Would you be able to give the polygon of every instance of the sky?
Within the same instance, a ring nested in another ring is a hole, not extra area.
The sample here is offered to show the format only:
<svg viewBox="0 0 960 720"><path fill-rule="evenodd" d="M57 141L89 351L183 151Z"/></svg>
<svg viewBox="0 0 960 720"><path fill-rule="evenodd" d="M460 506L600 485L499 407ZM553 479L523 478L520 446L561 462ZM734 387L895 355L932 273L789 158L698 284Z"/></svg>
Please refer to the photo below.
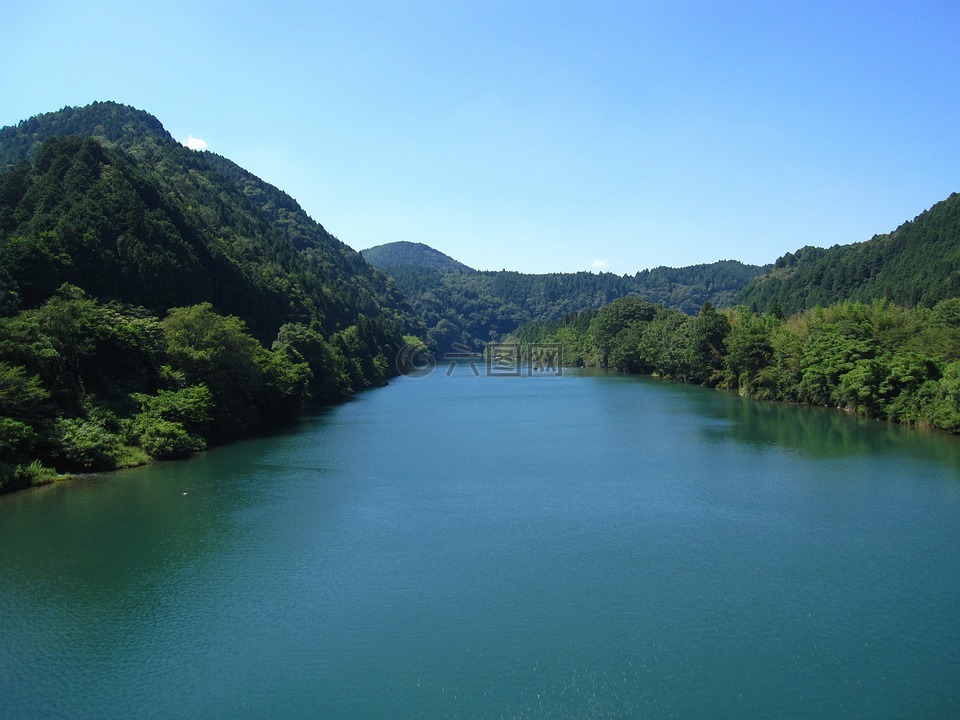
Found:
<svg viewBox="0 0 960 720"><path fill-rule="evenodd" d="M395 241L423 242L475 268L536 273L590 271L630 273L659 266L679 267L728 259L763 265L805 245L828 246L862 241L893 229L960 188L960 3L915 1L827 2L546 1L328 2L142 2L6 0L0 30L0 127L38 114L107 99L151 112L180 142L223 155L294 197L309 215L355 250Z"/></svg>

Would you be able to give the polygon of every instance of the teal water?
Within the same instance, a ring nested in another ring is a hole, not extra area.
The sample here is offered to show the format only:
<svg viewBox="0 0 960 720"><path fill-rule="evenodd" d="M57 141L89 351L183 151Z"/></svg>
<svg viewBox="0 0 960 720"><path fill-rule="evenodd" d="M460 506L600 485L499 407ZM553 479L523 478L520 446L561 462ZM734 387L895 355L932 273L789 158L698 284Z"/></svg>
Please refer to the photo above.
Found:
<svg viewBox="0 0 960 720"><path fill-rule="evenodd" d="M7 718L953 718L960 717L960 443L954 438L861 421L836 413L746 401L723 393L629 377L479 378L458 372L400 379L271 437L213 450L194 459L80 479L0 498L0 717Z"/></svg>

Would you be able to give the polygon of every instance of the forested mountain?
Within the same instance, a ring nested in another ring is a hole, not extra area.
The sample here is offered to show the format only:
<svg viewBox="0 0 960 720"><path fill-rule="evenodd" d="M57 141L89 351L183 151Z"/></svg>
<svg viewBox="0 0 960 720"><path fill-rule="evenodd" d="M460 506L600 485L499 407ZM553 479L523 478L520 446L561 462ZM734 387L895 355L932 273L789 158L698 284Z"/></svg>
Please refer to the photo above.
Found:
<svg viewBox="0 0 960 720"><path fill-rule="evenodd" d="M15 126L0 129L0 168L7 168L0 190L0 233L19 242L3 256L10 275L25 278L18 261L46 265L48 273L24 288L26 307L51 293L60 282L70 282L103 299L115 299L159 310L184 302L207 300L224 312L239 315L263 339L271 338L285 321L319 320L327 332L352 325L362 313L371 316L402 306L402 299L387 278L307 216L292 198L220 156L185 149L148 113L115 103L105 102L36 116ZM83 243L73 236L81 231Z"/></svg>
<svg viewBox="0 0 960 720"><path fill-rule="evenodd" d="M732 260L680 268L658 268L624 276L607 273L573 273L527 274L509 271L447 272L411 264L394 266L389 272L428 328L428 341L443 352L454 343L473 345L501 337L526 322L558 319L571 313L602 307L616 298L630 296L694 314L707 302L722 307L730 304L737 292L764 269Z"/></svg>
<svg viewBox="0 0 960 720"><path fill-rule="evenodd" d="M458 272L471 273L475 270L441 252L422 243L403 241L397 241L362 250L361 254L368 263L387 272L399 266L410 265L422 268L434 269L443 272Z"/></svg>
<svg viewBox="0 0 960 720"><path fill-rule="evenodd" d="M176 456L281 419L311 400L328 400L386 379L405 333L420 327L394 283L308 217L292 198L221 157L184 148L150 114L110 102L40 115L0 131L0 490L33 482L52 467L63 471L108 468L152 457Z"/></svg>
<svg viewBox="0 0 960 720"><path fill-rule="evenodd" d="M808 246L779 258L770 272L757 278L739 293L737 301L757 311L777 310L789 314L846 300L869 302L876 299L886 299L901 305L931 307L944 299L960 296L960 194L955 193L888 234L876 236L868 241L825 249Z"/></svg>

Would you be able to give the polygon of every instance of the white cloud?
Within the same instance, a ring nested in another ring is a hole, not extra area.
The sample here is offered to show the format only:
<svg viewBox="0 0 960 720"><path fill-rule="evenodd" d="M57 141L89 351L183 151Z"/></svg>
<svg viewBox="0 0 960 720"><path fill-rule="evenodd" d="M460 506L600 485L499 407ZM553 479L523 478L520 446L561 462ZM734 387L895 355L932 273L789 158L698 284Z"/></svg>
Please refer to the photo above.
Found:
<svg viewBox="0 0 960 720"><path fill-rule="evenodd" d="M609 262L601 259L593 260L592 267L596 269L605 268L609 266Z"/></svg>
<svg viewBox="0 0 960 720"><path fill-rule="evenodd" d="M193 150L201 150L206 149L207 143L203 139L197 138L189 134L187 140L183 144L187 147Z"/></svg>

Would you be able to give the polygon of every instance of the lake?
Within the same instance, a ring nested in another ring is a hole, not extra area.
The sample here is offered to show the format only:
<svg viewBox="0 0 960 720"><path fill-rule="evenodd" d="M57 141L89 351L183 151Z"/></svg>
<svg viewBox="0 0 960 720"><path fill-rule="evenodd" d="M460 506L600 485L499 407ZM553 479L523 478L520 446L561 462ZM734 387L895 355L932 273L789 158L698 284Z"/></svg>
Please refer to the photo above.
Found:
<svg viewBox="0 0 960 720"><path fill-rule="evenodd" d="M418 378L403 377L273 435L206 452L192 459L73 480L0 498L0 718L319 718L960 718L960 440L815 409L752 402L733 395L641 378L570 371L559 377L475 377L467 366Z"/></svg>

